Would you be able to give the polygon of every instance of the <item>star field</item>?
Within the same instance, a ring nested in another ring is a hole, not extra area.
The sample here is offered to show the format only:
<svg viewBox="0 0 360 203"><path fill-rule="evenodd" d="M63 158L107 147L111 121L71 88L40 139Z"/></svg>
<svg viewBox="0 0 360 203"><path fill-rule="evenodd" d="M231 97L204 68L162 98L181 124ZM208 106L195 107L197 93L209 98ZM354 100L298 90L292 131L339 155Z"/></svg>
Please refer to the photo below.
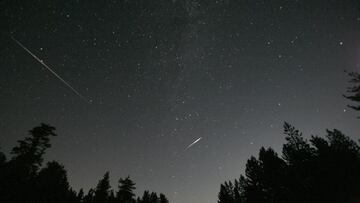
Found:
<svg viewBox="0 0 360 203"><path fill-rule="evenodd" d="M47 159L60 161L67 169L71 185L76 189L90 189L108 169L115 188L117 178L130 175L137 184L137 192L146 189L164 192L173 203L215 203L221 182L238 177L243 172L246 161L251 155L256 155L260 146L270 146L279 152L284 141L282 126L284 121L288 121L307 134L323 134L326 128L337 128L356 140L360 129L356 113L346 107L348 103L341 95L345 93L348 78L344 71L360 71L360 4L355 1L319 1L203 0L170 0L148 1L143 0L69 1L34 1L6 0L1 2L0 69L0 146L3 151L9 151L17 140L25 136L27 130L42 122L56 126L59 136L52 140L53 144L47 155ZM16 38L68 82L90 102L86 103L13 41L11 36ZM203 138L190 148L184 149L201 136Z"/></svg>

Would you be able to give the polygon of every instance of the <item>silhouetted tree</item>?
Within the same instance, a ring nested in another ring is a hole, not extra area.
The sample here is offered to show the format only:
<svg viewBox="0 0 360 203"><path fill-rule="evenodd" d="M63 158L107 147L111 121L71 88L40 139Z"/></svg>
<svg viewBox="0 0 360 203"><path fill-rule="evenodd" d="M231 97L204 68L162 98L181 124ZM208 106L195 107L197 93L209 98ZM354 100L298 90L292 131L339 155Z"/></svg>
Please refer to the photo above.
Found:
<svg viewBox="0 0 360 203"><path fill-rule="evenodd" d="M114 191L110 188L109 172L105 173L103 178L99 181L95 189L90 189L85 196L82 188L78 193L70 187L67 177L67 173L64 166L55 161L48 162L42 169L43 157L46 150L51 146L50 141L50 136L56 136L54 127L44 124L42 124L29 131L30 136L22 140L18 141L18 146L14 147L11 153L13 156L7 161L5 154L0 151L0 203L94 203L135 203L135 184L129 177L119 180L119 189L115 196ZM146 191L143 198L147 203L169 203L164 194L161 194L159 198L155 192L150 193ZM137 202L143 202L139 197Z"/></svg>
<svg viewBox="0 0 360 203"><path fill-rule="evenodd" d="M94 189L90 189L86 195L85 195L83 199L83 203L94 203Z"/></svg>
<svg viewBox="0 0 360 203"><path fill-rule="evenodd" d="M284 160L288 163L287 171L288 175L286 181L287 186L293 189L288 191L288 197L291 197L286 201L297 202L307 202L311 201L312 191L310 186L313 172L313 164L315 153L315 151L307 140L303 138L303 135L299 131L289 124L285 122L284 127L284 133L286 136L285 138L287 142L283 146L282 152Z"/></svg>
<svg viewBox="0 0 360 203"><path fill-rule="evenodd" d="M76 191L71 188L68 191L67 196L63 198L63 201L62 202L66 201L68 203L79 203L82 201L78 199L78 195Z"/></svg>
<svg viewBox="0 0 360 203"><path fill-rule="evenodd" d="M153 191L150 195L150 203L158 203L159 200L157 194L154 192Z"/></svg>
<svg viewBox="0 0 360 203"><path fill-rule="evenodd" d="M287 143L283 145L283 158L287 161L289 165L300 165L312 159L313 154L313 150L308 142L303 138L302 133L301 133L292 126L286 122L284 124L284 134L286 135L285 140L286 138Z"/></svg>
<svg viewBox="0 0 360 203"><path fill-rule="evenodd" d="M4 153L0 151L0 167L4 166L6 162L6 157ZM1 171L1 167L0 169Z"/></svg>
<svg viewBox="0 0 360 203"><path fill-rule="evenodd" d="M355 142L336 129L331 131L327 130L326 139L316 136L312 136L309 142L303 138L301 133L288 123L284 123L284 131L287 142L283 145L282 158L278 157L274 150L262 148L260 150L258 158L252 157L247 161L245 172L245 176L240 176L239 181L235 180L233 185L230 181L221 184L218 199L218 203L227 203L240 202L253 203L292 202L296 203L315 202L320 202L335 203L342 202L351 203L360 202L360 146Z"/></svg>
<svg viewBox="0 0 360 203"><path fill-rule="evenodd" d="M159 199L160 203L169 203L169 202L165 195L161 193L160 192Z"/></svg>
<svg viewBox="0 0 360 203"><path fill-rule="evenodd" d="M167 203L169 202L167 198L166 198L164 194L160 193L159 197L155 192L151 192L151 194L149 191L145 190L142 196L142 198L137 198L137 203Z"/></svg>
<svg viewBox="0 0 360 203"><path fill-rule="evenodd" d="M351 78L351 80L349 82L354 84L354 86L350 87L348 87L347 92L350 95L344 95L344 97L352 101L359 103L360 101L360 74L355 72L349 72L348 74ZM348 105L349 107L358 111L360 111L360 105Z"/></svg>
<svg viewBox="0 0 360 203"><path fill-rule="evenodd" d="M316 149L317 154L316 165L314 177L314 190L317 196L324 197L321 199L330 202L350 202L356 200L355 202L360 200L360 175L358 172L360 169L360 149L358 144L339 131L335 129L331 131L327 129L327 140L319 137L312 136L311 141L317 150ZM325 187L323 186L331 186L332 187ZM334 195L329 196L329 193Z"/></svg>
<svg viewBox="0 0 360 203"><path fill-rule="evenodd" d="M37 174L43 160L43 156L46 150L51 147L50 140L50 136L56 136L54 127L46 124L41 124L40 126L36 127L29 131L30 136L18 141L18 146L14 147L11 153L13 156L5 165L2 170L2 176L0 184L0 202L27 202L36 198L36 194L34 183Z"/></svg>
<svg viewBox="0 0 360 203"><path fill-rule="evenodd" d="M270 148L269 149L261 148L259 154L259 160L252 156L247 162L245 172L246 178L242 176L239 181L234 181L239 189L235 190L241 194L236 194L236 196L240 196L240 199L245 199L241 196L244 195L247 202L284 202L284 195L282 178L286 173L286 162L279 158L275 152Z"/></svg>
<svg viewBox="0 0 360 203"><path fill-rule="evenodd" d="M149 191L145 190L141 199L141 200L139 199L137 200L141 203L149 203L150 201L150 195Z"/></svg>
<svg viewBox="0 0 360 203"><path fill-rule="evenodd" d="M77 196L77 202L82 202L84 198L84 192L82 188L81 188L78 193Z"/></svg>
<svg viewBox="0 0 360 203"><path fill-rule="evenodd" d="M218 203L240 203L244 202L243 191L244 184L244 180L242 176L241 176L239 180L236 180L235 178L234 184L230 181L226 182L225 180L224 184L221 184L220 187L220 191L218 195Z"/></svg>
<svg viewBox="0 0 360 203"><path fill-rule="evenodd" d="M132 191L136 189L135 184L130 178L128 175L128 177L124 179L120 178L118 187L119 189L116 196L117 200L123 203L131 203L135 202L135 198L134 200L135 195Z"/></svg>
<svg viewBox="0 0 360 203"><path fill-rule="evenodd" d="M228 182L225 181L225 183L220 185L220 191L218 195L218 203L235 203L234 190L232 183L230 181Z"/></svg>
<svg viewBox="0 0 360 203"><path fill-rule="evenodd" d="M110 195L110 189L111 187L109 181L109 172L106 172L103 177L98 183L96 188L95 191L94 199L95 203L104 203L108 202Z"/></svg>
<svg viewBox="0 0 360 203"><path fill-rule="evenodd" d="M27 137L23 140L18 141L19 145L12 149L12 153L14 156L12 160L17 166L25 169L26 175L30 176L36 174L43 161L43 156L46 150L51 147L50 140L50 136L56 136L55 132L55 128L49 125L42 123L40 126L36 127L29 131L31 136Z"/></svg>
<svg viewBox="0 0 360 203"><path fill-rule="evenodd" d="M36 183L37 195L38 202L45 203L51 202L56 203L60 203L66 201L70 201L72 195L69 189L69 184L67 178L67 174L63 166L53 160L52 162L49 162L45 168L41 169L38 175L35 180Z"/></svg>
<svg viewBox="0 0 360 203"><path fill-rule="evenodd" d="M110 193L108 201L110 203L117 203L116 198L116 197L113 190L111 190Z"/></svg>
<svg viewBox="0 0 360 203"><path fill-rule="evenodd" d="M241 191L242 193L242 185L240 183L240 179L239 181L236 179L235 178L234 185L234 192L233 190L234 195L234 199L236 203L238 203L242 202Z"/></svg>

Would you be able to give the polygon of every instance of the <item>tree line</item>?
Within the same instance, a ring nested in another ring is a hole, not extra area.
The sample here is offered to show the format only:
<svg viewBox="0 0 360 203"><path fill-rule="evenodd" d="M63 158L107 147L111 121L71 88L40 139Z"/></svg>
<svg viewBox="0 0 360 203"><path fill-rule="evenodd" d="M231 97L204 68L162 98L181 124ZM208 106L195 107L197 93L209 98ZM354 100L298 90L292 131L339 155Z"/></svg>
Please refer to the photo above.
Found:
<svg viewBox="0 0 360 203"><path fill-rule="evenodd" d="M233 181L226 181L220 185L220 191L218 194L218 203L283 203L287 202L298 203L312 203L316 202L339 203L356 203L360 202L360 148L359 144L343 134L342 132L336 129L326 131L326 138L315 136L311 136L310 140L306 140L300 132L292 126L285 122L284 127L284 131L286 142L282 148L282 157L278 156L276 152L271 148L267 148L262 147L259 152L258 158L253 156L246 162L245 174L241 176ZM360 103L360 74L353 72L347 74L352 78L349 82L353 85L347 89L348 95L342 95L353 102ZM352 105L347 106L357 111L360 111L360 105Z"/></svg>
<svg viewBox="0 0 360 203"><path fill-rule="evenodd" d="M27 202L46 203L167 203L169 202L164 194L158 194L154 192L144 191L142 197L135 197L134 191L136 188L134 183L129 176L124 179L120 178L117 191L112 190L109 181L109 172L106 172L95 188L91 189L85 195L82 188L78 193L70 187L67 177L67 172L62 164L55 161L51 161L42 166L43 162L43 157L47 149L51 147L50 138L56 136L55 127L46 124L42 124L29 131L29 136L22 140L18 140L18 145L13 148L11 152L12 157L8 160L4 153L0 152L0 202L9 203L23 203Z"/></svg>
<svg viewBox="0 0 360 203"><path fill-rule="evenodd" d="M245 175L241 175L240 178L233 181L227 181L220 186L220 191L218 195L218 203L283 203L287 202L298 203L313 203L317 202L338 203L354 203L360 201L360 145L338 130L327 130L326 138L313 135L309 141L303 138L302 134L288 123L284 123L284 132L286 136L286 143L283 145L281 158L273 149L262 147L259 152L258 158L252 156L246 163Z"/></svg>
<svg viewBox="0 0 360 203"><path fill-rule="evenodd" d="M226 181L220 185L220 191L218 195L218 203L283 203L287 202L300 203L324 202L331 203L355 203L360 202L360 145L337 129L327 130L325 138L317 136L313 136L308 140L303 137L302 133L290 124L284 122L284 132L286 141L282 148L282 155L280 156L271 148L261 148L257 158L253 156L248 159L246 164L245 173L233 181ZM43 167L43 158L47 149L51 147L50 138L56 136L54 127L46 124L42 124L29 131L29 136L18 141L18 145L11 150L11 158L0 151L0 203L11 203L93 203L165 203L169 202L164 194L146 191L139 198L134 194L135 184L129 177L119 179L117 191L112 190L109 181L109 172L106 172L95 188L91 189L85 194L82 188L77 192L71 188L67 178L67 172L63 165L55 161L48 162ZM347 93L344 97L354 102L360 103L360 73L348 73L351 78L350 82L355 85L348 88ZM349 105L353 110L360 111L360 105Z"/></svg>

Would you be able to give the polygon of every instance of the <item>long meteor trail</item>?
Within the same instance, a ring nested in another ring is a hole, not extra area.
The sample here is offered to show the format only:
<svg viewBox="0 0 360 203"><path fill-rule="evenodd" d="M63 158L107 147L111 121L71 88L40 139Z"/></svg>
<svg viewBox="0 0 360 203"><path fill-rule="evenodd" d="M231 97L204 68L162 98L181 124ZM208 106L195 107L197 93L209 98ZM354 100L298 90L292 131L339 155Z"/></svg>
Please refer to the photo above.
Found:
<svg viewBox="0 0 360 203"><path fill-rule="evenodd" d="M13 37L11 35L11 39L21 47L33 57L41 64L47 69L55 76L61 81L68 87L77 95L82 99L87 102L90 102L82 95L74 88L67 82L61 77L52 69L47 65L39 58L34 54L26 47L21 43Z"/></svg>
<svg viewBox="0 0 360 203"><path fill-rule="evenodd" d="M190 148L202 139L202 137L199 138L193 142L189 145L188 146L185 150L186 150Z"/></svg>

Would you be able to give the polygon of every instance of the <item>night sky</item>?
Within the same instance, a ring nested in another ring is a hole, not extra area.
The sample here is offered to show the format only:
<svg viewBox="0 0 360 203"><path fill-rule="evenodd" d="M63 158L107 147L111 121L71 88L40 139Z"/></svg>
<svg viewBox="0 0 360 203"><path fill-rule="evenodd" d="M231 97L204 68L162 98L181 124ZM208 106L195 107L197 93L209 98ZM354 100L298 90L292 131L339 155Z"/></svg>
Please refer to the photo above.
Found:
<svg viewBox="0 0 360 203"><path fill-rule="evenodd" d="M360 71L360 2L353 0L270 1L266 0L155 0L54 1L2 0L0 4L0 143L2 151L9 152L18 140L27 135L27 130L43 122L55 126L59 136L52 139L53 147L47 151L46 160L57 160L65 165L71 185L76 189L94 187L106 171L110 171L112 185L116 190L118 178L130 175L137 185L137 194L146 189L166 194L172 203L215 203L221 182L238 177L243 172L246 161L251 155L257 155L260 146L270 146L280 153L284 138L282 127L284 120L292 124L309 136L313 134L324 135L326 129L337 128L352 138L359 139L359 113L346 107L349 102L342 97L346 90L348 78L344 71ZM86 99L80 97L14 41L12 37L20 42L58 74ZM200 141L187 149L189 145L200 137Z"/></svg>

